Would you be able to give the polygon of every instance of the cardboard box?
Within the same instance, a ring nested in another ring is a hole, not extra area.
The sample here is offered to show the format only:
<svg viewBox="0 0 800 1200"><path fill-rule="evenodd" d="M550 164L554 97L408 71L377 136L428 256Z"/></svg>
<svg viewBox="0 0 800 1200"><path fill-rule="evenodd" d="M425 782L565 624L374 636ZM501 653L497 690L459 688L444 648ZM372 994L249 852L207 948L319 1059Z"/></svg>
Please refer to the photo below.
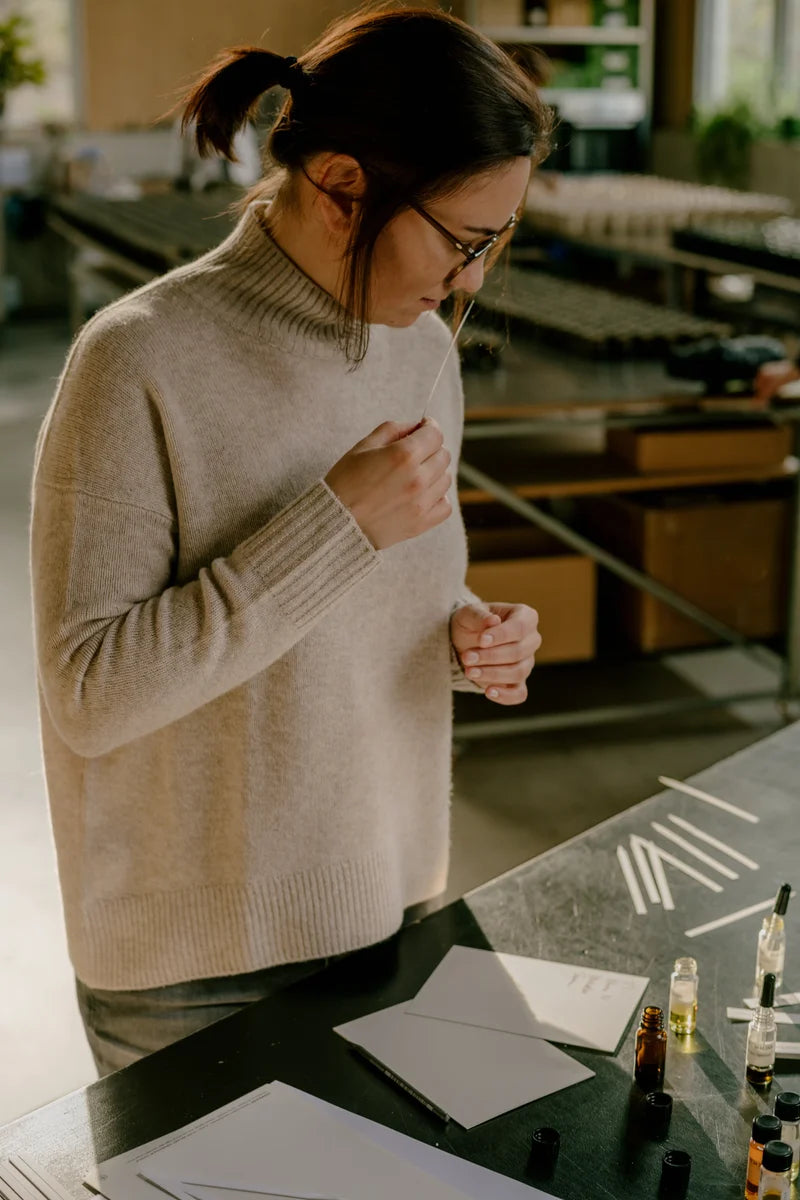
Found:
<svg viewBox="0 0 800 1200"><path fill-rule="evenodd" d="M592 5L591 0L548 0L549 23L553 26L590 26L592 22Z"/></svg>
<svg viewBox="0 0 800 1200"><path fill-rule="evenodd" d="M567 552L563 545L531 528L500 527L468 530L471 562L467 574L467 586L484 600L527 604L538 610L543 643L537 655L537 662L578 661L594 658L595 649L596 609L596 568L592 559Z"/></svg>
<svg viewBox="0 0 800 1200"><path fill-rule="evenodd" d="M477 0L476 23L480 26L519 26L525 23L524 0Z"/></svg>
<svg viewBox="0 0 800 1200"><path fill-rule="evenodd" d="M635 470L641 473L719 469L730 467L771 465L782 462L793 451L793 429L787 425L778 427L767 422L745 426L700 428L630 428L609 430L607 436L607 451Z"/></svg>
<svg viewBox="0 0 800 1200"><path fill-rule="evenodd" d="M768 637L784 631L788 580L788 544L792 503L783 484L741 486L711 491L698 489L586 499L580 506L582 527L603 546L682 595L718 619L749 637ZM601 624L644 652L715 643L714 635L673 609L608 572L601 573Z"/></svg>

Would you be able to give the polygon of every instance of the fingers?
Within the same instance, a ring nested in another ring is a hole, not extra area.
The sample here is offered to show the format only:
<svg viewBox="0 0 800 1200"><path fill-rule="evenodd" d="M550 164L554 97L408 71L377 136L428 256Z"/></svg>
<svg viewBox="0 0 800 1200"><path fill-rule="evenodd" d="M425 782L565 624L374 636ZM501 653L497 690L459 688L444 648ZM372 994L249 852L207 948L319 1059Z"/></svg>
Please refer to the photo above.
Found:
<svg viewBox="0 0 800 1200"><path fill-rule="evenodd" d="M516 643L508 643L495 647L484 648L478 647L469 649L462 654L464 665L469 667L504 666L511 665L535 655L542 643L542 638L538 630Z"/></svg>
<svg viewBox="0 0 800 1200"><path fill-rule="evenodd" d="M527 685L523 683L518 685L510 687L506 687L498 686L487 689L485 696L492 702L504 706L509 706L521 704L527 699L528 693Z"/></svg>
<svg viewBox="0 0 800 1200"><path fill-rule="evenodd" d="M432 528L442 523L452 514L452 506L446 494L430 509L427 515L426 528Z"/></svg>
<svg viewBox="0 0 800 1200"><path fill-rule="evenodd" d="M485 606L477 604L468 604L456 610L455 618L460 632L465 634L474 633L476 637L476 647L481 641L481 633L491 627L495 627L500 624L500 617L490 612Z"/></svg>
<svg viewBox="0 0 800 1200"><path fill-rule="evenodd" d="M439 487L442 492L448 491L452 483L452 476L448 470L451 460L450 454L443 446L422 463L418 471L417 477L426 489Z"/></svg>
<svg viewBox="0 0 800 1200"><path fill-rule="evenodd" d="M443 444L443 434L438 424L431 418L427 418L420 424L413 426L396 440L396 451L398 455L416 463L424 462L439 451Z"/></svg>
<svg viewBox="0 0 800 1200"><path fill-rule="evenodd" d="M410 424L403 424L392 421L385 421L354 446L353 450L364 450L377 449L387 446L404 438L412 432L417 426Z"/></svg>
<svg viewBox="0 0 800 1200"><path fill-rule="evenodd" d="M485 690L497 685L508 686L515 686L522 683L527 679L536 664L534 654L515 663L503 666L481 667L466 667L465 672L466 676Z"/></svg>

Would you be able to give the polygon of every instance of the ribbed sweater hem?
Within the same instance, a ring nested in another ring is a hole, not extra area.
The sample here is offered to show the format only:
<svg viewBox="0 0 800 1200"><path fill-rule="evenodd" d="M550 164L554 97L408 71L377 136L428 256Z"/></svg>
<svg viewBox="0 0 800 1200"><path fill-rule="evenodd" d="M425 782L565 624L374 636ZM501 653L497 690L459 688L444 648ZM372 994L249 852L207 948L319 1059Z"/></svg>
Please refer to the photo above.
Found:
<svg viewBox="0 0 800 1200"><path fill-rule="evenodd" d="M340 860L286 876L245 885L210 885L188 889L117 897L88 904L80 928L70 931L70 950L77 976L88 986L111 990L138 990L197 979L245 973L271 966L330 956L374 944L392 935L402 924L404 906L425 897L403 897L393 861L379 852L357 860Z"/></svg>

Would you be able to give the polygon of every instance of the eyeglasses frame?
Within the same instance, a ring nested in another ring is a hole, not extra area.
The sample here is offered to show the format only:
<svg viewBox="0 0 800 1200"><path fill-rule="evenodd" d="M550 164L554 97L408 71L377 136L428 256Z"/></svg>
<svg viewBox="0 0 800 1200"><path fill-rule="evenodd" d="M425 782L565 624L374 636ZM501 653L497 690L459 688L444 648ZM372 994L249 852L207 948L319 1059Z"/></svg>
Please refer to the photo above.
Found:
<svg viewBox="0 0 800 1200"><path fill-rule="evenodd" d="M408 206L425 220L443 236L450 244L455 249L464 256L464 262L451 271L447 278L451 280L459 275L476 260L486 255L500 240L505 234L514 229L518 222L518 214L513 214L502 228L477 244L465 242L452 233L420 205L412 200L407 200Z"/></svg>

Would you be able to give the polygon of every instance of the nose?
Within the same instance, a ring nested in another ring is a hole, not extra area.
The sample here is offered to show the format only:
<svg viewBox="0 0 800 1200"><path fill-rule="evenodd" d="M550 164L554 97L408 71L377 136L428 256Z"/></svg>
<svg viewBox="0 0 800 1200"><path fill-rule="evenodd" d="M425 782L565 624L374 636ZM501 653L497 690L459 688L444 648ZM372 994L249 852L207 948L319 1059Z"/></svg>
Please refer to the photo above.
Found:
<svg viewBox="0 0 800 1200"><path fill-rule="evenodd" d="M455 287L473 294L477 292L483 284L485 269L485 259L481 257L473 261L458 274L454 281Z"/></svg>

